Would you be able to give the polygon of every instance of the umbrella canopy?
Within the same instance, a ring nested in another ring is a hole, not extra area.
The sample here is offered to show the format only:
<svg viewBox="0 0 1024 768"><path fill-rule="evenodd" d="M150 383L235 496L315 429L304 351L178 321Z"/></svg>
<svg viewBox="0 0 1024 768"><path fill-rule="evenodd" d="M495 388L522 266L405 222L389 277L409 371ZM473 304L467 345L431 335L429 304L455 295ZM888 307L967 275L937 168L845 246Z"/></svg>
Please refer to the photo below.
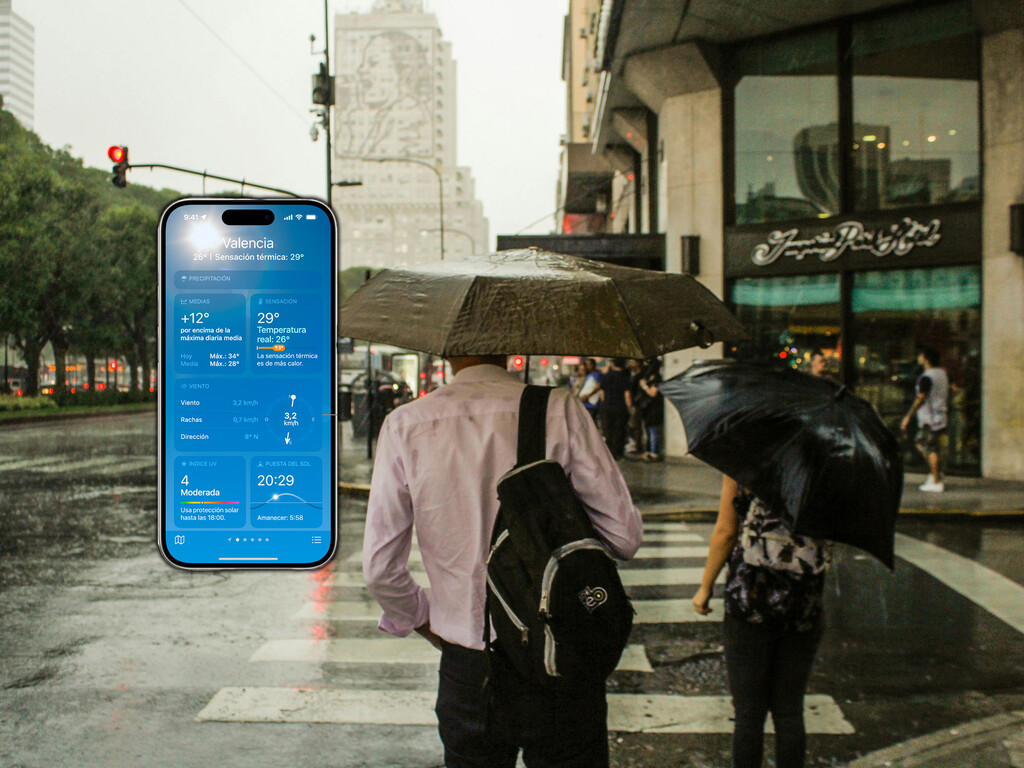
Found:
<svg viewBox="0 0 1024 768"><path fill-rule="evenodd" d="M715 341L748 337L742 327L718 298L690 276L619 266L532 248L506 251L415 267L383 270L360 287L341 307L340 326L345 335L445 356L505 354L570 354L645 358L696 345L708 346Z"/></svg>
<svg viewBox="0 0 1024 768"><path fill-rule="evenodd" d="M692 454L735 479L778 511L793 533L851 544L872 554L892 569L894 526L902 493L903 469L899 445L870 404L834 382L787 369L777 369L723 361L699 363L661 385L662 393L680 412Z"/></svg>

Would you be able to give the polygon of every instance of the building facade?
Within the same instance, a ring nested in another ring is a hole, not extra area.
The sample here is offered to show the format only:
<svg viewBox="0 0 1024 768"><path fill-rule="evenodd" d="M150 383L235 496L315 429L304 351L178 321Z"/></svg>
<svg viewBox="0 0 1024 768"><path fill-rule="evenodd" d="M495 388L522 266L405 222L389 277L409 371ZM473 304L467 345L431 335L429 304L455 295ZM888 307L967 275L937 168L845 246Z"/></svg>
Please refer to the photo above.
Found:
<svg viewBox="0 0 1024 768"><path fill-rule="evenodd" d="M1011 206L1024 202L1024 4L982 0L912 2L783 0L762 14L712 0L571 0L566 59L585 55L588 69L570 89L582 94L581 131L572 134L563 161L562 177L582 182L599 158L621 177L624 200L635 182L625 231L664 234L666 270L688 271L729 303L752 335L748 341L666 356L667 376L684 369L695 357L728 356L803 369L818 348L830 359L834 375L874 404L894 430L913 399L917 349L936 348L953 383L948 463L954 472L1024 480L1024 258L1012 251ZM674 412L666 416L669 453L685 452L685 436ZM604 210L613 209L618 199L609 191Z"/></svg>
<svg viewBox="0 0 1024 768"><path fill-rule="evenodd" d="M26 129L34 130L34 27L12 11L12 0L0 0L0 94L3 98L3 108L11 112Z"/></svg>
<svg viewBox="0 0 1024 768"><path fill-rule="evenodd" d="M456 93L455 66L450 43L443 41L436 17L423 11L422 0L376 0L370 13L336 15L334 43L336 96L332 123L334 127L332 181L359 181L361 186L334 187L333 202L342 226L342 266L394 267L437 261L441 256L441 199L443 190L444 257L456 257L489 250L488 223L476 195L471 170L456 164Z"/></svg>

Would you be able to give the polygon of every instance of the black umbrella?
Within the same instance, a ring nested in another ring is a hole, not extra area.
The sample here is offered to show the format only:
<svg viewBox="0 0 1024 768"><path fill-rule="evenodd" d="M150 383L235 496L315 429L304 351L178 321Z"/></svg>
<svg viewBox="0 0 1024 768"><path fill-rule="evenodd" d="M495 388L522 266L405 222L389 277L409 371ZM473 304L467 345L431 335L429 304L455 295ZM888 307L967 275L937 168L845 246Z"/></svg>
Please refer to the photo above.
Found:
<svg viewBox="0 0 1024 768"><path fill-rule="evenodd" d="M586 354L598 356L645 358L696 345L708 346L714 341L748 338L744 328L712 292L688 275L625 267L529 247L411 267L384 270L373 277L344 302L339 313L344 335L446 356L497 354Z"/></svg>
<svg viewBox="0 0 1024 768"><path fill-rule="evenodd" d="M728 475L776 509L793 533L850 544L871 553L892 569L894 526L902 493L903 469L899 445L870 404L836 383L788 369L778 369L724 361L697 364L661 385L662 394L679 410L692 454Z"/></svg>

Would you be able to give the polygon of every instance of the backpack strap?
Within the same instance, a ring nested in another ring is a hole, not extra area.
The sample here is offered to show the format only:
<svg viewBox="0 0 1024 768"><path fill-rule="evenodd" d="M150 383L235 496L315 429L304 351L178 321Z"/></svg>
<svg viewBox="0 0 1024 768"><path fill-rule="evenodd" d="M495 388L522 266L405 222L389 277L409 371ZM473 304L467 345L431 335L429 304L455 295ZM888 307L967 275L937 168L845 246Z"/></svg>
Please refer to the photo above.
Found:
<svg viewBox="0 0 1024 768"><path fill-rule="evenodd" d="M547 407L552 388L533 385L526 385L521 397L519 413L517 447L517 467L544 460L546 451L546 429Z"/></svg>

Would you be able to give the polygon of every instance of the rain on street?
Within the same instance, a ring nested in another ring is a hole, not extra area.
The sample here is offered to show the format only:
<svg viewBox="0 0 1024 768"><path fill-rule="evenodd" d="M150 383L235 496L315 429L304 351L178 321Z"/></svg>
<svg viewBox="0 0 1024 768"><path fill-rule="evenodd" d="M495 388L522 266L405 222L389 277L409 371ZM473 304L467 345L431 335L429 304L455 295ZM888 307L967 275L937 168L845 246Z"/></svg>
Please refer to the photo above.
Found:
<svg viewBox="0 0 1024 768"><path fill-rule="evenodd" d="M166 766L229 762L254 766L439 766L442 752L432 717L438 655L419 638L395 639L376 631L377 612L361 583L360 554L364 499L340 497L341 545L334 563L317 572L182 572L166 566L155 549L155 418L146 414L2 427L0 445L0 764L15 766L92 765ZM914 520L900 522L895 575L854 550L838 549L828 584L826 631L807 696L810 765L833 766L890 743L1024 704L1020 614L993 616L1002 604L1021 604L1024 567L1014 556L1021 538L1015 525L998 522ZM612 763L619 766L723 766L729 763L730 713L719 635L720 599L709 619L697 619L691 608L712 526L648 514L641 553L621 570L638 612L630 646L609 683ZM961 592L941 581L967 562L981 567Z"/></svg>

